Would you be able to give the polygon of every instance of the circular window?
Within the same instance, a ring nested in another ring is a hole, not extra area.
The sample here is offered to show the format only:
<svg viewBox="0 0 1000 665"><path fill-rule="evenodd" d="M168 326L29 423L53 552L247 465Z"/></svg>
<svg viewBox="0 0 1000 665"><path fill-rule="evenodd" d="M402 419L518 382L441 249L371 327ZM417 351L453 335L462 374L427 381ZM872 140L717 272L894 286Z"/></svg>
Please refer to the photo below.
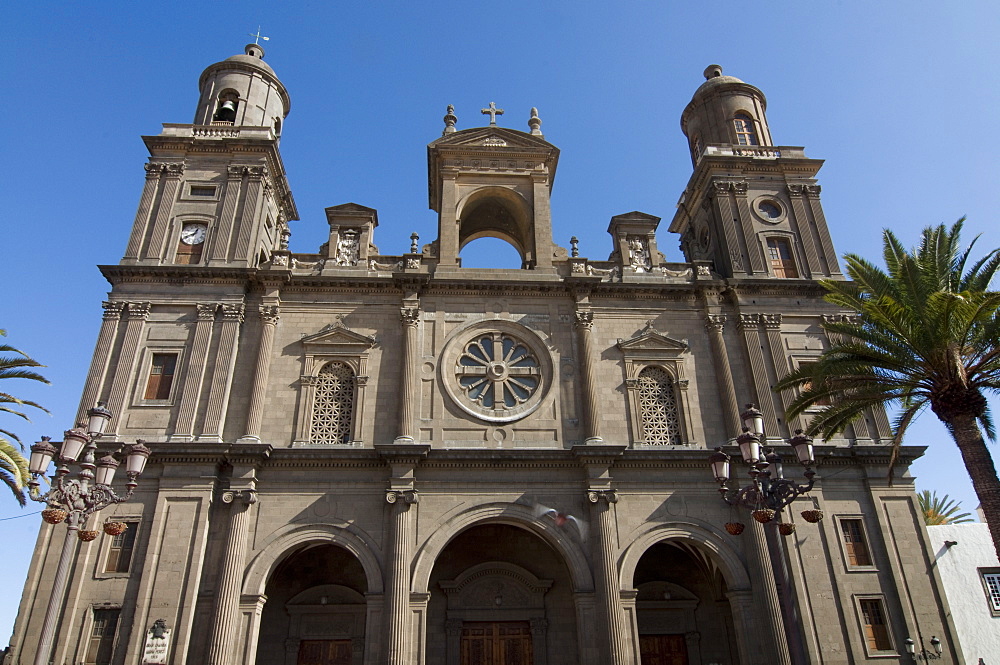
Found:
<svg viewBox="0 0 1000 665"><path fill-rule="evenodd" d="M445 347L440 366L440 372L445 391L460 409L480 419L492 422L510 422L527 416L539 407L552 378L552 363L548 351L538 338L526 328L508 321L491 320L477 323L455 334Z"/></svg>
<svg viewBox="0 0 1000 665"><path fill-rule="evenodd" d="M783 221L786 215L784 207L779 201L769 196L762 196L755 200L753 206L753 210L756 216L763 221L770 223L777 223Z"/></svg>

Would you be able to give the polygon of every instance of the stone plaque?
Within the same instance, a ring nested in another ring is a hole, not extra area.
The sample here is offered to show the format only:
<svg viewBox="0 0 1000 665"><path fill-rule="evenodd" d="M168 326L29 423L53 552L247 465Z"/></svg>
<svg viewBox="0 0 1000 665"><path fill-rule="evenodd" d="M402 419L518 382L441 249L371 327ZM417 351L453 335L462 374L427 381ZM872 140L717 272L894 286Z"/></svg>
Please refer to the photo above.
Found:
<svg viewBox="0 0 1000 665"><path fill-rule="evenodd" d="M157 632L152 629L147 632L141 660L142 665L166 665L168 662L168 647L171 633L171 629L164 629ZM163 637L158 637L155 633L161 633Z"/></svg>

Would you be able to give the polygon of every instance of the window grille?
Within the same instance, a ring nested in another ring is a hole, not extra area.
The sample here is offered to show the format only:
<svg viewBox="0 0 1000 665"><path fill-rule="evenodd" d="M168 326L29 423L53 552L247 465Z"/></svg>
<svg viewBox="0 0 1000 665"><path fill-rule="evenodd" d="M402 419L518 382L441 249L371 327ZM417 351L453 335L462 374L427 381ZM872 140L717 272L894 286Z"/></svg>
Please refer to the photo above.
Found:
<svg viewBox="0 0 1000 665"><path fill-rule="evenodd" d="M354 373L349 366L341 362L332 362L325 365L316 378L315 393L309 442L321 444L347 444L351 442L352 434L352 424L355 402L355 380Z"/></svg>
<svg viewBox="0 0 1000 665"><path fill-rule="evenodd" d="M983 573L983 579L987 589L991 610L994 612L1000 612L1000 573Z"/></svg>
<svg viewBox="0 0 1000 665"><path fill-rule="evenodd" d="M658 367L647 367L640 372L638 378L638 393L643 435L642 442L648 445L674 445L682 443L680 435L680 428L677 401L672 378L666 371Z"/></svg>

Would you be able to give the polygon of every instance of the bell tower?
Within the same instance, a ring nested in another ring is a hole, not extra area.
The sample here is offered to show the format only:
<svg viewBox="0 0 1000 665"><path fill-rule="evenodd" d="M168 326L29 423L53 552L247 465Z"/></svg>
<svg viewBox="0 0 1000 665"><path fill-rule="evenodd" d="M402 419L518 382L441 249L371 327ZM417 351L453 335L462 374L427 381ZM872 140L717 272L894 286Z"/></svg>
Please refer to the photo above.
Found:
<svg viewBox="0 0 1000 665"><path fill-rule="evenodd" d="M289 95L271 67L263 61L264 51L258 44L247 44L245 52L209 66L199 79L200 96L192 124L164 124L160 135L142 137L149 151L145 184L122 265L214 266L255 268L268 261L272 252L281 248L288 237L287 221L299 219L278 148L284 120L290 109Z"/></svg>
<svg viewBox="0 0 1000 665"><path fill-rule="evenodd" d="M467 243L482 237L494 237L510 243L522 256L522 268L553 273L554 244L552 240L550 198L560 151L543 138L536 109L532 109L528 133L496 126L495 117L504 112L491 103L490 108L482 111L491 115L490 126L456 131L456 117L450 105L445 119L446 127L442 137L428 145L429 207L439 213L439 231L435 249L438 260L438 272L460 268L459 252Z"/></svg>
<svg viewBox="0 0 1000 665"><path fill-rule="evenodd" d="M766 115L767 101L761 90L734 77L723 75L721 66L711 64L704 72L705 79L682 114L681 127L688 140L694 171L680 200L669 230L681 234L681 248L687 261L711 260L717 273L727 278L775 279L821 279L842 277L820 201L820 188L815 178L824 161L806 158L803 147L774 146Z"/></svg>

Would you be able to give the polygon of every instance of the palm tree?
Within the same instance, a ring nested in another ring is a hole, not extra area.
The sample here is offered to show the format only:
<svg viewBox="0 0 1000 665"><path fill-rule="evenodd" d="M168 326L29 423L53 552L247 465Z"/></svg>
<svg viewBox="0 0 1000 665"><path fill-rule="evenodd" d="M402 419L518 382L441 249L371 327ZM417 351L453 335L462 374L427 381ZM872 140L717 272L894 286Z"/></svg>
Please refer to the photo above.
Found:
<svg viewBox="0 0 1000 665"><path fill-rule="evenodd" d="M961 509L960 502L950 499L947 494L939 498L936 493L929 490L923 490L917 494L919 504L924 516L924 521L927 526L968 523L974 522L969 512L957 514Z"/></svg>
<svg viewBox="0 0 1000 665"><path fill-rule="evenodd" d="M808 423L808 432L828 437L842 430L869 408L895 407L900 410L894 421L894 458L908 425L927 405L946 426L960 452L980 502L996 548L1000 555L1000 481L983 435L996 438L985 394L1000 390L1000 292L987 291L1000 266L1000 247L972 264L970 254L975 241L962 251L959 240L964 218L948 228L943 225L923 229L919 247L907 251L889 229L883 232L885 271L855 254L844 256L850 281L823 280L827 301L860 314L824 326L835 342L814 364L805 364L776 385L777 391L797 387L802 390L789 406L786 416L792 419L814 405L822 408Z"/></svg>
<svg viewBox="0 0 1000 665"><path fill-rule="evenodd" d="M28 463L21 452L24 447L18 436L9 430L0 429L0 482L8 487L22 506L26 503L24 488L29 479ZM13 354L0 356L0 379L14 379L19 378L37 381L48 384L48 380L36 372L27 368L43 366L23 352L3 343L0 347L0 353ZM47 412L45 408L35 402L18 398L6 392L0 392L0 411L18 416L29 422L27 414L11 405L32 407ZM6 336L6 331L0 328L0 336ZM10 442L15 441L21 450Z"/></svg>

